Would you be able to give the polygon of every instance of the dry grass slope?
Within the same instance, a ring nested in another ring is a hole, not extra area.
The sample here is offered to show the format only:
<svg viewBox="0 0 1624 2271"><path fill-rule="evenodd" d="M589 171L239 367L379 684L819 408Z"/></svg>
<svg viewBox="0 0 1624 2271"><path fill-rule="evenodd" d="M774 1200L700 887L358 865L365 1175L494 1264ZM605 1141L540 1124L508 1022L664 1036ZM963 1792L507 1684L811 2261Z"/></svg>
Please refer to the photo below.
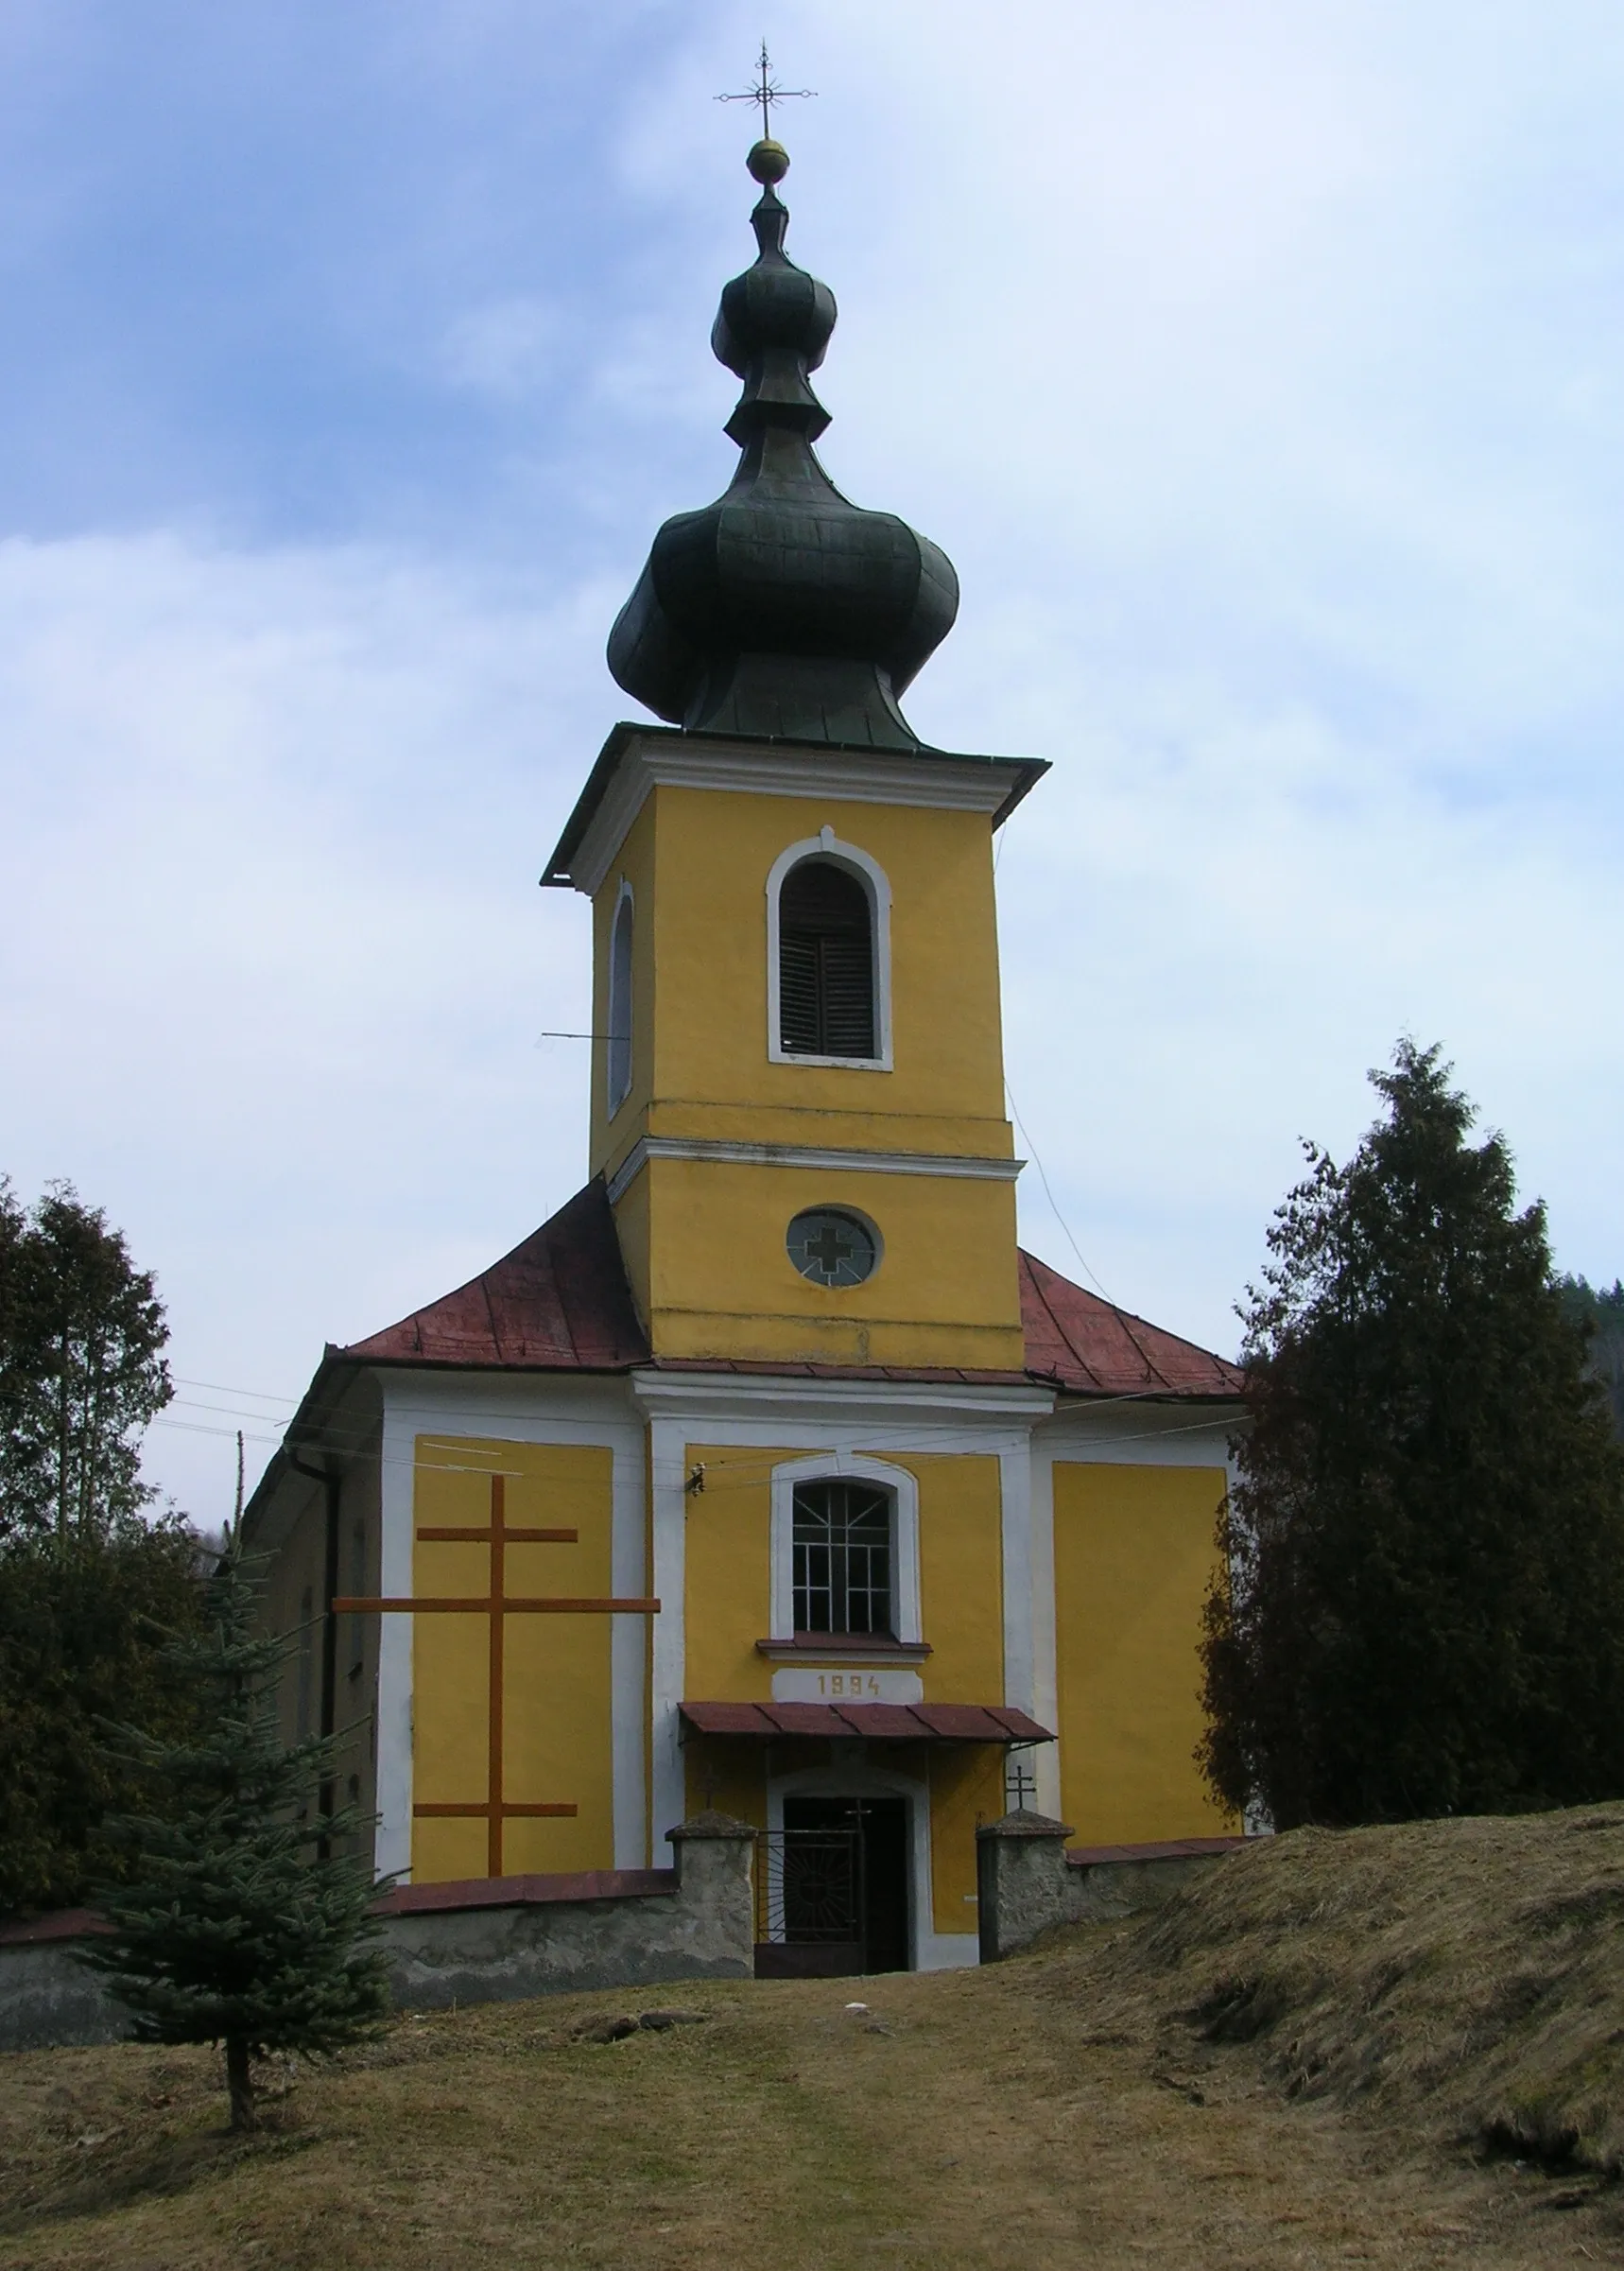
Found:
<svg viewBox="0 0 1624 2271"><path fill-rule="evenodd" d="M1252 1846L1104 1959L1131 2002L1162 1971L1167 1996L1207 2043L1254 2043L1288 2095L1330 2099L1402 2133L1422 2128L1440 2145L1464 2144L1618 2178L1624 2165L1624 1806L1510 1819L1481 1818L1348 1832L1305 1831Z"/></svg>
<svg viewBox="0 0 1624 2271"><path fill-rule="evenodd" d="M643 2005L606 1995L403 2020L384 2041L329 2070L283 2069L261 2138L230 2140L215 2054L120 2047L0 2059L0 2263L12 2271L202 2271L259 2263L283 2271L488 2271L488 2265L685 2271L774 2261L799 2271L993 2271L993 2266L1380 2266L1514 2271L1624 2259L1618 2052L1624 2043L1624 1807L1512 1821L1476 1821L1270 1841L1234 1856L1160 1915L1068 1934L986 1973L681 1988L665 1998L703 2022L650 2029L611 2023Z"/></svg>

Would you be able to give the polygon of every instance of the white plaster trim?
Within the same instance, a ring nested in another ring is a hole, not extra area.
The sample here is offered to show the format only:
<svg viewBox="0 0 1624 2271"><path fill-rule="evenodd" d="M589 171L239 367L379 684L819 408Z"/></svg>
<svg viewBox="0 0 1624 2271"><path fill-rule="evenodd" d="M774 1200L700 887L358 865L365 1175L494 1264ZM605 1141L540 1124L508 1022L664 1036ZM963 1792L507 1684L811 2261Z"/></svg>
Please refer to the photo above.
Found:
<svg viewBox="0 0 1624 2271"><path fill-rule="evenodd" d="M1030 1461L1029 1515L1032 1610L1032 1717L1060 1736L1058 1687L1058 1645L1054 1551L1053 1458L1034 1451ZM1060 1742L1039 1745L1031 1755L1034 1762L1037 1810L1056 1819L1062 1818Z"/></svg>
<svg viewBox="0 0 1624 2271"><path fill-rule="evenodd" d="M1019 1159L900 1152L884 1152L654 1136L641 1136L608 1181L608 1197L614 1205L650 1159L672 1159L832 1171L852 1171L1015 1182L1027 1162ZM786 1056L780 1061L809 1064L838 1061Z"/></svg>
<svg viewBox="0 0 1624 2271"><path fill-rule="evenodd" d="M377 1875L411 1881L413 1778L413 1617L380 1616L378 1648L374 1865ZM416 1420L390 1394L390 1383L385 1376L379 1500L380 1516L379 1581L382 1596L401 1597L412 1593Z"/></svg>
<svg viewBox="0 0 1624 2271"><path fill-rule="evenodd" d="M686 1798L679 1708L685 1677L685 1526L687 1516L685 1428L682 1422L656 1416L650 1424L650 1463L652 1478L653 1591L663 1606L653 1621L650 1737L651 1839L652 1866L675 1866L676 1858L667 1832L686 1818Z"/></svg>
<svg viewBox="0 0 1624 2271"><path fill-rule="evenodd" d="M931 1931L920 1935L917 1968L922 1971L935 1971L955 1968L979 1967L978 1933L944 1933Z"/></svg>
<svg viewBox="0 0 1624 2271"><path fill-rule="evenodd" d="M613 1866L635 1869L647 1865L648 1844L646 1773L646 1670L649 1642L647 1619L638 1615L611 1617L612 1775ZM629 1444L617 1441L613 1448L612 1587L616 1598L642 1598L648 1584L644 1496L644 1448L640 1439Z"/></svg>
<svg viewBox="0 0 1624 2271"><path fill-rule="evenodd" d="M606 1124L612 1122L634 1085L635 990L635 900L630 881L621 876L609 932L605 1028L605 1081ZM626 958L624 1001L617 1001L618 938L622 909L629 910L629 941ZM615 1087L615 1042L622 1016L624 1020L625 1079L617 1093Z"/></svg>
<svg viewBox="0 0 1624 2271"><path fill-rule="evenodd" d="M919 1576L919 1497L917 1481L909 1470L840 1448L799 1458L774 1468L770 1480L770 1638L786 1640L793 1637L793 1491L798 1482L821 1479L846 1478L868 1481L890 1493L892 1505L893 1611L896 1639L916 1644L922 1639Z"/></svg>
<svg viewBox="0 0 1624 2271"><path fill-rule="evenodd" d="M1009 768L934 759L924 754L775 749L770 743L739 748L693 737L677 746L665 741L629 744L573 857L569 879L575 888L595 896L650 790L657 784L815 799L996 813L1017 786Z"/></svg>
<svg viewBox="0 0 1624 2271"><path fill-rule="evenodd" d="M850 1444L855 1433L889 1430L898 1447L929 1448L916 1441L930 1413L938 1414L957 1448L990 1451L1013 1439L1006 1432L1011 1425L1024 1431L1053 1412L1054 1392L1040 1386L978 1386L971 1383L818 1378L786 1375L684 1373L650 1369L631 1375L633 1396L645 1413L675 1415L710 1431L705 1440L768 1446L783 1441L771 1423L792 1422L805 1430L821 1430L812 1440ZM1005 1419L1006 1431L988 1433L985 1423L995 1416ZM742 1406L751 1417L733 1418Z"/></svg>
<svg viewBox="0 0 1624 2271"><path fill-rule="evenodd" d="M1126 1398L1106 1400L1097 1406L1063 1405L1042 1425L1041 1448L1047 1456L1065 1461L1175 1465L1227 1466L1229 1440L1235 1430L1238 1413L1187 1405Z"/></svg>
<svg viewBox="0 0 1624 2271"><path fill-rule="evenodd" d="M1004 1703L1032 1715L1034 1682L1033 1632L1034 1610L1030 1522L1031 1459L1028 1446L1023 1444L1003 1453L999 1466L1004 1677Z"/></svg>
<svg viewBox="0 0 1624 2271"><path fill-rule="evenodd" d="M774 1063L889 1072L893 1068L890 1001L890 888L884 871L867 851L838 839L831 824L825 823L816 837L801 840L781 851L769 872L766 884L768 977L768 1056ZM869 902L872 950L872 1012L876 1049L872 1059L812 1055L785 1049L781 1042L780 896L784 881L794 868L811 858L825 858L857 876Z"/></svg>

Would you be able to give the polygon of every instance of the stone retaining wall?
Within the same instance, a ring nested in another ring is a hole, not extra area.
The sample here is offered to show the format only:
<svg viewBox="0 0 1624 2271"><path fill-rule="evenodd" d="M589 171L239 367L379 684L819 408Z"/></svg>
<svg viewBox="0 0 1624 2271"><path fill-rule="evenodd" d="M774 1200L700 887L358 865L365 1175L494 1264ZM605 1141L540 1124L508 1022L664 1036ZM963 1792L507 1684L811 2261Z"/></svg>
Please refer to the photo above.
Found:
<svg viewBox="0 0 1624 2271"><path fill-rule="evenodd" d="M393 2002L401 2009L426 2009L601 1987L651 1985L696 1978L749 1978L754 1967L751 1875L753 1831L746 1825L708 1812L671 1831L679 1864L671 1870L604 1871L400 1887L380 1899ZM82 1909L0 1930L0 2052L107 2042L126 2037L130 2023L98 1977L76 1962L74 1950L103 1928Z"/></svg>
<svg viewBox="0 0 1624 2271"><path fill-rule="evenodd" d="M1239 1837L1219 1837L1067 1850L1065 1842L1073 1833L1068 1825L1023 1809L977 1829L979 1953L982 1962L997 1961L1055 1925L1107 1920L1158 1905L1172 1897L1185 1881L1246 1841Z"/></svg>

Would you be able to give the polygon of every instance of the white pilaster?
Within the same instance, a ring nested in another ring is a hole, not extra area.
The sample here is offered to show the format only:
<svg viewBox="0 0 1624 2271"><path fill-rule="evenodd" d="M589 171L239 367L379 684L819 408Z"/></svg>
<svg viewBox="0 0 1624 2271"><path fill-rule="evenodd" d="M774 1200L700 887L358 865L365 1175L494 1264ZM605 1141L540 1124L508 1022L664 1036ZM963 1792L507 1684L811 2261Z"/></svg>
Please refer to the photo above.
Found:
<svg viewBox="0 0 1624 2271"><path fill-rule="evenodd" d="M653 1590L663 1606L652 1621L652 1664L650 1730L651 1842L653 1866L673 1866L675 1855L666 1833L685 1817L686 1806L679 1710L685 1678L684 1616L687 1429L683 1421L656 1417L650 1422L652 1491Z"/></svg>
<svg viewBox="0 0 1624 2271"><path fill-rule="evenodd" d="M648 1620L636 1615L611 1618L613 1864L620 1869L648 1866L648 1836L646 1779L645 1681L648 1644ZM612 1591L618 1598L642 1597L648 1587L644 1494L644 1460L641 1441L616 1441L613 1453Z"/></svg>
<svg viewBox="0 0 1624 2271"><path fill-rule="evenodd" d="M1045 1726L1059 1734L1054 1530L1053 1457L1045 1448L1034 1447L1030 1454L1028 1517L1029 1532L1032 1655L1032 1715ZM1058 1819L1061 1815L1061 1763L1058 1743L1040 1745L1035 1753L1037 1810Z"/></svg>
<svg viewBox="0 0 1624 2271"><path fill-rule="evenodd" d="M414 1619L407 1614L381 1617L378 1649L375 1866L379 1874L410 1880L413 1761L412 1633ZM413 1541L416 1430L413 1415L401 1410L385 1378L380 1487L380 1589L383 1596L404 1597L413 1592Z"/></svg>

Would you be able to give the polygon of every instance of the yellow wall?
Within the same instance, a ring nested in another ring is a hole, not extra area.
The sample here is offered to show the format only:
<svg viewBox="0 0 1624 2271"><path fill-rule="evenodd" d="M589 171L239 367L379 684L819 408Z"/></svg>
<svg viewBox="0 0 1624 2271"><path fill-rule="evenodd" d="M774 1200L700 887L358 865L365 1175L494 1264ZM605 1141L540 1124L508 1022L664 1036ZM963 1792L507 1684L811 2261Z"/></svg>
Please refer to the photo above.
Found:
<svg viewBox="0 0 1624 2271"><path fill-rule="evenodd" d="M593 910L594 962L590 1117L590 1156L592 1172L600 1170L608 1155L621 1156L643 1127L652 1089L656 994L654 901L654 799L649 799L630 829L595 898ZM623 881L631 885L633 900L631 1085L611 1122L607 1115L607 1039L610 1014L609 993L610 942Z"/></svg>
<svg viewBox="0 0 1624 2271"><path fill-rule="evenodd" d="M705 1488L686 1498L685 1608L685 1692L692 1700L765 1701L771 1699L771 1664L755 1651L755 1642L770 1632L770 1473L775 1466L805 1454L794 1448L756 1450L690 1444L684 1454L687 1469L705 1465Z"/></svg>
<svg viewBox="0 0 1624 2271"><path fill-rule="evenodd" d="M1013 1185L966 1179L655 1158L621 1199L629 1268L647 1251L646 1314L658 1354L1017 1370L1024 1362L1016 1260ZM855 1289L826 1289L803 1278L788 1257L785 1235L795 1213L816 1205L850 1205L870 1219L881 1234L882 1258L872 1278ZM648 1228L641 1233L638 1209L647 1206Z"/></svg>
<svg viewBox="0 0 1624 2271"><path fill-rule="evenodd" d="M1139 1842L1221 1833L1236 1825L1211 1800L1192 1758L1202 1732L1198 1649L1202 1601L1216 1563L1215 1524L1226 1485L1223 1469L1058 1462L1054 1468L1054 1536L1063 1812L1083 1844Z"/></svg>
<svg viewBox="0 0 1624 2271"><path fill-rule="evenodd" d="M649 794L595 897L595 1032L607 1032L609 942L623 879L634 893L632 1090L611 1122L604 1113L605 1045L593 1049L593 1171L613 1172L641 1136L1011 1159L1013 1136L1004 1115L991 821L986 814L660 786ZM1004 1369L1021 1365L1013 1189L1004 1183L670 1159L652 1162L623 1194L616 1208L630 1277L656 1354ZM878 862L890 883L892 1070L772 1063L768 1049L768 875L779 855L827 826ZM867 1287L836 1292L808 1285L788 1264L783 1239L792 1214L813 1203L849 1204L874 1220L885 1241L885 1261Z"/></svg>
<svg viewBox="0 0 1624 2271"><path fill-rule="evenodd" d="M938 1933L975 1933L977 1927L976 1831L978 1822L999 1818L1006 1810L1004 1752L982 1747L936 1745L930 1750L930 1780L933 1922Z"/></svg>
<svg viewBox="0 0 1624 2271"><path fill-rule="evenodd" d="M607 944L623 875L635 892L633 1091L610 1128L602 1122L602 1048L596 1052L592 1166L613 1166L630 1145L645 1097L671 1106L748 1106L754 1139L763 1140L763 1109L819 1118L881 1116L897 1149L957 1148L1007 1158L1012 1144L1004 1112L991 822L986 814L662 786L652 790L595 897L596 1013L607 1020ZM780 853L827 825L879 863L890 882L893 1071L774 1064L768 1059L767 876ZM976 1138L943 1148L913 1122L942 1118ZM859 1140L827 1127L785 1139L834 1143ZM716 1134L713 1124L697 1122L688 1133Z"/></svg>
<svg viewBox="0 0 1624 2271"><path fill-rule="evenodd" d="M575 1802L576 1817L509 1820L505 1827L504 1874L552 1872L613 1866L610 1618L597 1615L517 1615L506 1619L504 1701L505 1795L510 1801ZM417 1439L416 1525L486 1527L490 1518L492 1472L505 1473L508 1525L578 1528L579 1544L509 1545L506 1590L510 1594L600 1598L611 1591L612 1454L607 1447L532 1445L433 1436ZM487 1797L489 1623L483 1615L423 1614L414 1617L414 1802L467 1802ZM488 1866L484 1820L414 1820L412 1873L418 1882L484 1877ZM415 1540L413 1591L423 1595L479 1596L490 1587L487 1546Z"/></svg>
<svg viewBox="0 0 1624 2271"><path fill-rule="evenodd" d="M685 1463L706 1465L706 1488L687 1500L685 1619L688 1696L707 1701L769 1701L773 1665L754 1648L770 1628L770 1477L773 1467L804 1455L804 1447L754 1450L690 1444ZM999 1468L995 1457L890 1456L919 1482L923 1631L934 1653L921 1668L926 1701L990 1703L1004 1698ZM877 1749L871 1760L929 1786L935 1931L966 1933L976 1930L976 1823L1004 1812L1002 1751L922 1745ZM766 1760L761 1749L725 1741L691 1742L685 1764L689 1806L712 1803L759 1824L765 1823ZM825 1764L823 1746L808 1746L804 1764Z"/></svg>

